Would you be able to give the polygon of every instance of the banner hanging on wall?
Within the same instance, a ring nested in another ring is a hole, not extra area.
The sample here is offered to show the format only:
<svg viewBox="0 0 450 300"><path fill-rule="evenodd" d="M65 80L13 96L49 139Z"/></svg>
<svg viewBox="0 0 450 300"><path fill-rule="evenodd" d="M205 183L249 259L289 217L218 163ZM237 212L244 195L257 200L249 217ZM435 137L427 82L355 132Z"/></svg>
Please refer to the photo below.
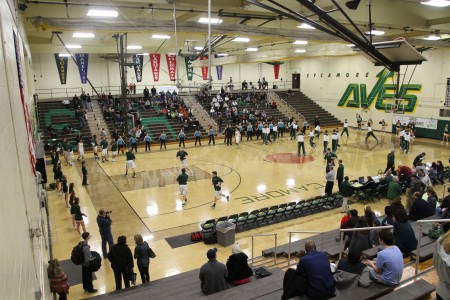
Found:
<svg viewBox="0 0 450 300"><path fill-rule="evenodd" d="M187 74L188 81L192 81L193 77L193 65L192 67L193 57L191 56L187 56L189 57L185 57L186 72Z"/></svg>
<svg viewBox="0 0 450 300"><path fill-rule="evenodd" d="M87 83L88 61L88 54L82 53L76 53L75 56L76 60L79 70L80 77L82 85Z"/></svg>
<svg viewBox="0 0 450 300"><path fill-rule="evenodd" d="M20 37L13 31L13 36L15 48L15 53L18 78L22 108L24 116L25 125L28 143L28 147L29 157L31 169L35 177L37 175L36 170L36 163L37 161L35 151L35 147L29 112L27 103L25 100L25 88L23 79L22 68L22 63L21 61L22 53L21 49L22 41L20 41Z"/></svg>
<svg viewBox="0 0 450 300"><path fill-rule="evenodd" d="M263 67L262 63L258 63L257 65L258 71L258 77L261 81L262 80L263 74Z"/></svg>
<svg viewBox="0 0 450 300"><path fill-rule="evenodd" d="M161 55L159 54L150 54L150 63L151 65L154 82L158 82L159 81L160 63L160 59Z"/></svg>
<svg viewBox="0 0 450 300"><path fill-rule="evenodd" d="M169 78L170 76L170 81L175 81L176 69L176 54L174 53L168 53L167 55L166 53L166 59L168 68Z"/></svg>
<svg viewBox="0 0 450 300"><path fill-rule="evenodd" d="M274 70L274 74L276 80L277 79L279 78L280 64L275 64L277 65L273 65Z"/></svg>
<svg viewBox="0 0 450 300"><path fill-rule="evenodd" d="M222 80L223 69L223 65L219 65L221 66L216 66L216 68L217 76L218 80Z"/></svg>
<svg viewBox="0 0 450 300"><path fill-rule="evenodd" d="M66 84L67 74L68 61L68 57L60 57L59 54L55 53L54 55L60 79L60 83L62 84Z"/></svg>
<svg viewBox="0 0 450 300"><path fill-rule="evenodd" d="M134 67L136 79L137 82L141 82L142 81L142 77L143 59L143 55L134 55L133 58Z"/></svg>
<svg viewBox="0 0 450 300"><path fill-rule="evenodd" d="M398 120L402 124L410 124L408 123L413 122L415 123L415 127L420 128L428 129L437 130L438 124L438 120L436 119L421 118L405 116L393 116L393 123L391 124L396 124Z"/></svg>
<svg viewBox="0 0 450 300"><path fill-rule="evenodd" d="M208 80L208 56L200 56L201 63L202 67L201 65L202 76L203 80Z"/></svg>

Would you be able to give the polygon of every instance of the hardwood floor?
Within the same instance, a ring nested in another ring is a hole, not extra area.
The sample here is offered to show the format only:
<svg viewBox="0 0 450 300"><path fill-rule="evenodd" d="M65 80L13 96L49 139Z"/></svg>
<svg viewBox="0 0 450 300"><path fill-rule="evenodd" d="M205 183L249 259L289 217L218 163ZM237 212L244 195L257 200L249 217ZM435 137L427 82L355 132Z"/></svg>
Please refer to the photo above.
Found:
<svg viewBox="0 0 450 300"><path fill-rule="evenodd" d="M193 143L187 146L189 167L195 172L188 184L188 204L183 207L175 179L181 168L181 162L175 157L179 145L168 145L168 149L160 151L158 145L152 145L152 151L146 153L141 145L136 156L137 178L125 177L125 155L119 155L116 163L111 162L103 163L94 160L92 153L87 154L86 164L89 172L88 179L90 185L86 188L81 185L81 166L76 160L73 167L64 166L63 171L69 182L74 182L76 194L80 197L82 211L89 216L85 219L87 230L92 234L91 249L101 253L101 240L95 218L100 208L112 210L112 230L115 241L119 235L126 235L129 247L134 250L133 236L139 232L157 253L157 258L152 261L150 267L151 280L156 279L199 268L206 260L206 252L211 246L200 243L172 249L165 238L196 231L205 220L303 199L323 194L325 182L325 163L322 152L322 140L316 141L317 147L313 150L306 142L307 158L297 159L297 140L290 140L285 136L272 144L263 145L261 140L249 142L244 139L238 150L235 144L226 147L222 138L217 138L215 146L207 146L206 138L201 147L193 147ZM353 179L363 176L375 175L386 167L386 156L392 147L396 147L396 165L411 165L415 156L423 151L427 153L427 162L442 160L446 164L449 148L438 141L416 138L408 154L399 152L395 135L375 133L380 141L369 140L368 145L364 141L366 132L351 130L350 137L341 138L341 146L336 154L343 160L346 175ZM247 254L251 256L251 235L278 233L278 244L288 243L288 231L314 230L325 231L338 228L342 214L337 209L236 234L236 239ZM69 209L65 207L64 200L53 191L48 193L53 240L53 256L61 260L70 259L71 248L81 239L72 228ZM115 290L114 277L108 261L104 260L102 268L96 273L97 279L94 284L101 294ZM229 203L224 196L214 209L210 207L213 200L213 188L211 184L211 173L214 169L224 181L222 191L231 197ZM259 257L263 249L273 247L273 237L256 237L254 254ZM69 299L87 298L79 284L71 287ZM219 248L218 259L225 262L231 252L231 247L215 246ZM371 204L374 211L383 214L387 199ZM362 213L364 204L357 203L350 206ZM443 188L440 184L435 188L440 198L443 194ZM272 162L274 156L290 164ZM293 240L304 238L309 234L296 234ZM47 167L49 178L53 175L52 166Z"/></svg>

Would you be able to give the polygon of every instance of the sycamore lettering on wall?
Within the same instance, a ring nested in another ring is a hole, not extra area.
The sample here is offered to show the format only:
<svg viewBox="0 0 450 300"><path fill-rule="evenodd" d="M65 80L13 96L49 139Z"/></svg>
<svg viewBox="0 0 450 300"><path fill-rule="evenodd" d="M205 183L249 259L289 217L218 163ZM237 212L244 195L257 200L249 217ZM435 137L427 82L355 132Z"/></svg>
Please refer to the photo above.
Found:
<svg viewBox="0 0 450 300"><path fill-rule="evenodd" d="M421 92L422 86L421 84L403 84L400 86L398 98L395 97L396 85L394 79L394 72L384 69L376 75L378 79L375 85L367 96L367 88L365 84L352 83L348 85L337 106L341 107L358 108L364 107L369 108L375 103L375 108L378 110L386 110L386 99L397 99L398 105L404 105L404 113L413 113L417 104L417 95L409 93L412 92L416 93ZM393 84L385 83L389 80Z"/></svg>

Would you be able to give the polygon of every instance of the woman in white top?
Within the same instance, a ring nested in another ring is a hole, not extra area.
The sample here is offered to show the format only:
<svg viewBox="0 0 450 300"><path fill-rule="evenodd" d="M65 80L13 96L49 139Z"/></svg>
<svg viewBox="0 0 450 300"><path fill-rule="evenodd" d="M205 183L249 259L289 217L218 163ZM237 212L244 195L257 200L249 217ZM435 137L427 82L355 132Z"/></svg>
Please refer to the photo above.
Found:
<svg viewBox="0 0 450 300"><path fill-rule="evenodd" d="M80 141L78 143L78 162L81 158L81 160L84 160L84 147L83 142L80 138Z"/></svg>
<svg viewBox="0 0 450 300"><path fill-rule="evenodd" d="M240 148L241 134L241 133L238 128L239 127L236 127L235 132L235 142L237 146L238 150Z"/></svg>

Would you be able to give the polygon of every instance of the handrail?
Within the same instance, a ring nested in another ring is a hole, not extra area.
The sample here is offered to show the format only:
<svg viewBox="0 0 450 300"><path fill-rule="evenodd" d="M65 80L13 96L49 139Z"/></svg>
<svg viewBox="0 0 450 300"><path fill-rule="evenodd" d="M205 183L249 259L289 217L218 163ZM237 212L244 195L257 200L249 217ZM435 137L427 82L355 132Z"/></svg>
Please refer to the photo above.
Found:
<svg viewBox="0 0 450 300"><path fill-rule="evenodd" d="M291 264L291 242L292 234L303 233L317 233L321 234L321 249L323 250L325 232L321 231L288 231L289 235L288 252L288 268Z"/></svg>
<svg viewBox="0 0 450 300"><path fill-rule="evenodd" d="M209 118L210 116L210 119L214 124L215 125L217 126L217 123L215 121L204 108L198 101L198 100L195 95L194 97L193 95L194 99L190 99L193 101L196 101L198 105ZM192 96L188 96L188 97L192 97Z"/></svg>
<svg viewBox="0 0 450 300"><path fill-rule="evenodd" d="M417 247L416 259L415 268L415 275L419 274L418 273L418 270L420 257L420 253L422 234L422 223L446 223L450 222L450 219L433 219L431 220L418 220L417 223L419 223L419 237Z"/></svg>
<svg viewBox="0 0 450 300"><path fill-rule="evenodd" d="M274 236L275 238L274 242L275 246L274 264L275 265L276 265L277 257L276 253L277 249L277 233L272 233L274 234L255 234L251 236L252 238L252 247L251 251L252 255L252 265L254 261L254 239L255 237L266 236Z"/></svg>
<svg viewBox="0 0 450 300"><path fill-rule="evenodd" d="M274 96L280 100L291 109L300 117L298 118L303 118L301 119L306 120L306 118L291 105L288 103L282 98L277 94L273 92L270 93L274 95Z"/></svg>
<svg viewBox="0 0 450 300"><path fill-rule="evenodd" d="M387 226L368 227L355 228L345 229L340 229L340 235L339 254L339 261L342 257L342 253L343 245L342 246L343 238L343 233L346 232L359 231L374 230L393 229L393 225L389 225Z"/></svg>
<svg viewBox="0 0 450 300"><path fill-rule="evenodd" d="M450 183L447 183L443 184L443 193L442 197L444 198L445 197L445 193L447 189L445 187L449 185L450 185Z"/></svg>

